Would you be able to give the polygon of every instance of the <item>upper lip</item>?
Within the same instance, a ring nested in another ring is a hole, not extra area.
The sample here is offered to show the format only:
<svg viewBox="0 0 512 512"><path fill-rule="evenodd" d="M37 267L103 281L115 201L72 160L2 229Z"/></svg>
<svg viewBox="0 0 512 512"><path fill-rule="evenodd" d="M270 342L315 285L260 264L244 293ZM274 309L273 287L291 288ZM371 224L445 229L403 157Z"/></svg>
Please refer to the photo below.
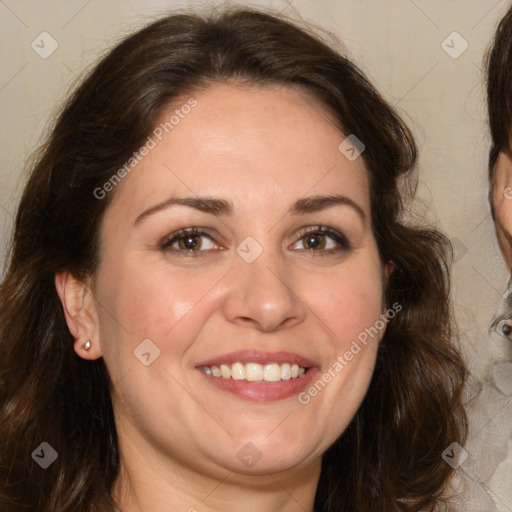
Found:
<svg viewBox="0 0 512 512"><path fill-rule="evenodd" d="M219 366L222 364L245 363L256 363L263 364L276 363L280 364L285 363L297 364L306 369L317 365L309 359L294 353L281 351L277 352L262 351L256 350L242 350L240 351L232 352L217 356L197 363L196 367L205 366Z"/></svg>

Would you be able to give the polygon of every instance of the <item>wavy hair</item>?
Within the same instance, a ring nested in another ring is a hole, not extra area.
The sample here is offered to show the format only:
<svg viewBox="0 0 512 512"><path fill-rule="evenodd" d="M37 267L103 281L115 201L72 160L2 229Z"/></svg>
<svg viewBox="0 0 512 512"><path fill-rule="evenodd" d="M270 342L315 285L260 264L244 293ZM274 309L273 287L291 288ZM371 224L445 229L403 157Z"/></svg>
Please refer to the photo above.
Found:
<svg viewBox="0 0 512 512"><path fill-rule="evenodd" d="M67 270L82 278L94 273L98 262L98 233L101 220L115 191L98 201L94 194L146 140L163 109L193 91L219 83L281 84L303 88L330 112L344 134L355 134L367 146L362 156L369 171L373 229L382 261L392 261L396 267L385 290L387 304L399 303L403 309L389 323L378 352L375 370L367 395L349 427L324 455L314 506L315 512L438 511L452 470L440 455L453 441L464 443L465 417L461 396L466 371L458 351L452 343L453 328L449 297L449 241L436 230L406 222L401 183L411 177L416 160L416 147L408 128L351 61L308 30L282 17L239 7L208 15L176 14L160 19L116 45L97 65L66 102L32 168L16 216L8 270L0 291L0 509L4 512L82 512L114 510L110 492L119 470L119 453L110 395L111 383L103 360L86 361L74 354L73 343L54 284L55 273ZM30 456L43 440L58 451L58 461L43 471Z"/></svg>

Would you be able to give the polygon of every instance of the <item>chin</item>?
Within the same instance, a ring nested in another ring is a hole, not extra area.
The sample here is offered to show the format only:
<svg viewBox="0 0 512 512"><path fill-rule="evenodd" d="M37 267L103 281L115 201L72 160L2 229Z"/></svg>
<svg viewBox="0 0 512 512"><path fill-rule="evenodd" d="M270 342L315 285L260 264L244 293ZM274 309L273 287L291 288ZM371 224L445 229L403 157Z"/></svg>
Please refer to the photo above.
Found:
<svg viewBox="0 0 512 512"><path fill-rule="evenodd" d="M234 456L225 460L223 465L230 471L246 475L261 476L292 471L302 466L311 464L316 459L320 459L322 453L320 445L313 446L310 438L302 443L293 436L284 432L279 435L270 434L268 438L262 437L261 433L253 436L247 435L234 441L232 449Z"/></svg>

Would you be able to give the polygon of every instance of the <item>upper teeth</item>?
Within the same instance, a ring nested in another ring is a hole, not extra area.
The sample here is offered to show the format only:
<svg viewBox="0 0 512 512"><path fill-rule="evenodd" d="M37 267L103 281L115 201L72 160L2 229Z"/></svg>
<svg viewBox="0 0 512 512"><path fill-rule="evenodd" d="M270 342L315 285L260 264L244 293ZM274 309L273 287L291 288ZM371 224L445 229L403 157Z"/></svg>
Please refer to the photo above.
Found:
<svg viewBox="0 0 512 512"><path fill-rule="evenodd" d="M236 380L259 381L276 382L282 380L288 380L294 378L302 377L305 373L306 369L296 364L285 363L281 364L275 363L270 363L263 365L256 363L249 363L245 364L237 362L230 365L226 364L207 366L201 366L202 370L207 374L215 377L230 378Z"/></svg>

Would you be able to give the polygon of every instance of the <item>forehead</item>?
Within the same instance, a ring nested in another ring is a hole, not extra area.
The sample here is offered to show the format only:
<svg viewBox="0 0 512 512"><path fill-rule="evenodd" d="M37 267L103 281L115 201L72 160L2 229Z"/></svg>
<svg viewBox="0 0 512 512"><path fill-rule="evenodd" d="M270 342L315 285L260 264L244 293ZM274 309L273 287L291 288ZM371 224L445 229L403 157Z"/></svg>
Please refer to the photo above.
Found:
<svg viewBox="0 0 512 512"><path fill-rule="evenodd" d="M312 194L335 193L349 193L365 208L369 208L368 177L363 158L350 161L338 148L346 136L334 123L330 114L310 95L300 89L282 86L239 86L219 84L183 97L164 110L150 135L156 144L137 165L116 192L116 196L128 196L133 205L143 202L150 196L155 199L171 194L205 195L234 198L235 207L248 208L271 197L277 203ZM153 134L163 132L163 136L159 139ZM191 108L182 108L188 104L196 105Z"/></svg>

